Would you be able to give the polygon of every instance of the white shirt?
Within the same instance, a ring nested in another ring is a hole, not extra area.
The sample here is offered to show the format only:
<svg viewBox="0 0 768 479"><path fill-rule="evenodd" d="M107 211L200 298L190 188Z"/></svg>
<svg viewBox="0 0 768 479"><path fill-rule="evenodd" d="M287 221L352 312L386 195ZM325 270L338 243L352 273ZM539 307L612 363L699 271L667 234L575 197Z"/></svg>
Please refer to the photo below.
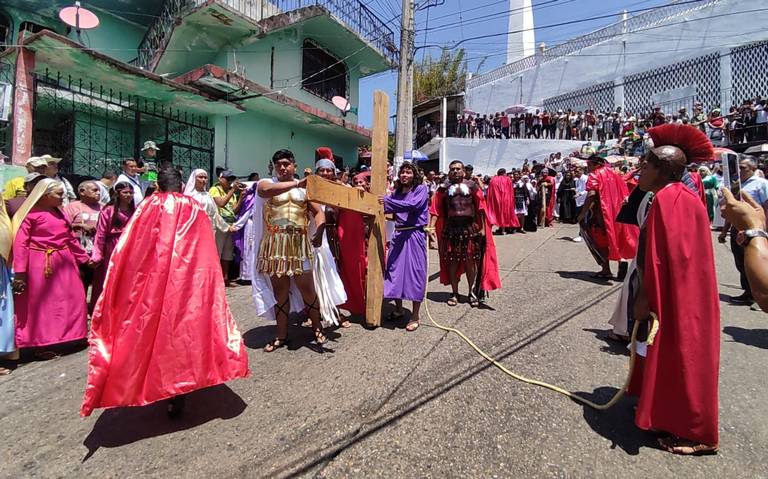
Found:
<svg viewBox="0 0 768 479"><path fill-rule="evenodd" d="M576 188L575 202L577 207L582 207L586 201L587 195L586 186L588 178L588 175L584 174L575 180Z"/></svg>
<svg viewBox="0 0 768 479"><path fill-rule="evenodd" d="M134 193L134 206L138 206L144 198L143 191L140 180L138 175L131 177L124 173L121 173L118 178L116 184L122 182L129 184L132 188Z"/></svg>
<svg viewBox="0 0 768 479"><path fill-rule="evenodd" d="M100 181L96 181L96 183L99 188L100 192L100 196L99 203L101 206L105 206L109 203L110 199L110 195L109 188L104 184Z"/></svg>

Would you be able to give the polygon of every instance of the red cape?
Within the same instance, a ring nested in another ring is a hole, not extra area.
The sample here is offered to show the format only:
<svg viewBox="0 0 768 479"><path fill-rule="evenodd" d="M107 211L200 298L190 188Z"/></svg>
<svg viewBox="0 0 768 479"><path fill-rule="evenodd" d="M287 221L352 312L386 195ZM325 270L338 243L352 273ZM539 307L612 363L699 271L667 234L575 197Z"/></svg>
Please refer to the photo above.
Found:
<svg viewBox="0 0 768 479"><path fill-rule="evenodd" d="M628 197L628 192L626 184L621 176L616 173L609 167L601 166L590 172L586 187L587 191L597 191L599 196L599 202L605 225L605 233L608 240L608 259L613 261L634 258L636 254L638 231L637 226L620 223L616 222L616 218L621 208L624 199Z"/></svg>
<svg viewBox="0 0 768 479"><path fill-rule="evenodd" d="M94 408L144 405L249 375L248 360L241 336L227 304L222 274L210 220L195 200L177 193L161 193L150 196L142 202L124 231L112 255L103 291L96 305L91 324L88 376L81 414L87 417Z"/></svg>
<svg viewBox="0 0 768 479"><path fill-rule="evenodd" d="M487 191L487 217L492 225L505 228L519 228L520 224L515 213L515 209L514 192L512 180L506 175L498 175L490 179Z"/></svg>
<svg viewBox="0 0 768 479"><path fill-rule="evenodd" d="M483 264L483 274L481 280L481 288L485 291L490 291L502 288L499 273L497 255L490 222L485 220L485 228L486 246ZM439 251L443 252L443 242L442 235L445 219L445 209L444 202L448 192L444 188L440 188L434 195L430 207L430 215L437 217L435 225ZM486 207L481 190L477 188L474 198L475 208L478 213L475 218L479 225L481 215L485 216ZM449 265L443 258L444 254L440 253L440 280L442 284L447 285L451 284L450 277L448 271ZM457 269L457 275L464 274L464 267L461 263Z"/></svg>
<svg viewBox="0 0 768 479"><path fill-rule="evenodd" d="M365 230L365 223L362 214L353 211L339 209L337 215L337 228L340 247L339 274L346 292L348 301L339 307L358 315L364 315L366 311L366 284L367 262L367 246Z"/></svg>
<svg viewBox="0 0 768 479"><path fill-rule="evenodd" d="M702 179L698 172L689 172L689 174L693 180L696 186L698 193L700 199L704 206L707 206L706 199L706 194Z"/></svg>
<svg viewBox="0 0 768 479"><path fill-rule="evenodd" d="M555 181L553 177L547 175L542 178L542 182L547 182L550 194L550 198L549 202L546 207L546 211L545 216L547 224L551 224L554 218L554 212L556 204L556 196ZM544 199L542 197L542 202Z"/></svg>
<svg viewBox="0 0 768 479"><path fill-rule="evenodd" d="M710 445L718 445L718 379L720 336L720 311L709 219L697 196L681 183L674 183L655 194L645 225L645 252L642 284L651 310L658 315L659 329L653 345L649 346L647 356L636 364L629 393L640 396L635 419L638 428L663 431L687 439Z"/></svg>

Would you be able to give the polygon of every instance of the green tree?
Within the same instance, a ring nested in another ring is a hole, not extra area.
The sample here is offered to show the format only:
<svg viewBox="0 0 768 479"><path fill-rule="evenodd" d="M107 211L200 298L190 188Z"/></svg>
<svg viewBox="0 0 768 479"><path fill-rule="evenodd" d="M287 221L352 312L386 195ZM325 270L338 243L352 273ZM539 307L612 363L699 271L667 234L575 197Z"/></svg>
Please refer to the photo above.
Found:
<svg viewBox="0 0 768 479"><path fill-rule="evenodd" d="M430 54L426 53L421 63L416 64L414 70L414 102L418 104L428 100L458 93L464 90L467 67L467 63L465 59L465 51L461 49L454 51L443 47L439 59L433 59Z"/></svg>

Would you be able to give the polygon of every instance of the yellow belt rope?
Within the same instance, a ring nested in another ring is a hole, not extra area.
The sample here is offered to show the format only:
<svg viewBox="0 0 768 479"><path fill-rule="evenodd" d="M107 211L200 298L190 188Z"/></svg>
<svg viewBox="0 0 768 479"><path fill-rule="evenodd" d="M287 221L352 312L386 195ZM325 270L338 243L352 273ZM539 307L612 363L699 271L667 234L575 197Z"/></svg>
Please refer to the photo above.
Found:
<svg viewBox="0 0 768 479"><path fill-rule="evenodd" d="M618 402L626 392L630 382L636 358L636 346L635 342L640 322L635 320L631 337L630 348L630 357L627 377L621 389L615 393L613 397L605 404L598 404L565 389L545 382L525 377L515 373L507 368L481 349L461 331L455 328L442 325L436 322L429 311L429 301L426 297L425 291L424 307L428 318L434 327L444 331L453 333L457 335L474 349L480 355L507 375L519 381L529 384L542 387L554 391L597 410L607 410ZM429 265L429 249L427 246L427 265Z"/></svg>

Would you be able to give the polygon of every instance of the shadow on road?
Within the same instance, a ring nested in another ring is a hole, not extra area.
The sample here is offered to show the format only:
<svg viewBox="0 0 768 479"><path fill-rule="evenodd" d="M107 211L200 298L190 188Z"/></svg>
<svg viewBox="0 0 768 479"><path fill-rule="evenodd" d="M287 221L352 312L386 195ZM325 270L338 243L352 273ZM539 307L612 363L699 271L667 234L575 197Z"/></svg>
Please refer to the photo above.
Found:
<svg viewBox="0 0 768 479"><path fill-rule="evenodd" d="M593 277L594 272L590 271L555 271L561 278L568 279L575 279L601 285L611 285L611 280L603 278L599 278Z"/></svg>
<svg viewBox="0 0 768 479"><path fill-rule="evenodd" d="M624 398L617 404L606 411L599 411L583 405L584 409L583 415L587 424L598 434L611 442L611 449L618 447L630 455L638 455L641 447L656 447L656 441L654 435L641 430L634 425L634 412L633 407L636 402L635 398ZM578 395L597 403L606 403L618 390L613 387L601 387L596 389L591 393L577 392Z"/></svg>
<svg viewBox="0 0 768 479"><path fill-rule="evenodd" d="M734 342L736 342L763 349L768 349L768 329L749 329L732 326L727 326L723 328L723 332L731 336Z"/></svg>
<svg viewBox="0 0 768 479"><path fill-rule="evenodd" d="M215 419L231 419L240 415L246 409L246 403L226 385L219 385L190 393L186 398L186 404L183 414L177 419L169 419L167 412L167 401L161 401L145 406L108 409L101 414L90 433L83 442L88 451L82 462L87 461L100 447L115 448L142 440L196 427Z"/></svg>
<svg viewBox="0 0 768 479"><path fill-rule="evenodd" d="M629 356L629 350L627 344L621 341L612 340L607 336L612 330L605 330L584 328L583 331L593 333L596 339L600 340L606 343L605 345L601 347L601 351L614 355Z"/></svg>

